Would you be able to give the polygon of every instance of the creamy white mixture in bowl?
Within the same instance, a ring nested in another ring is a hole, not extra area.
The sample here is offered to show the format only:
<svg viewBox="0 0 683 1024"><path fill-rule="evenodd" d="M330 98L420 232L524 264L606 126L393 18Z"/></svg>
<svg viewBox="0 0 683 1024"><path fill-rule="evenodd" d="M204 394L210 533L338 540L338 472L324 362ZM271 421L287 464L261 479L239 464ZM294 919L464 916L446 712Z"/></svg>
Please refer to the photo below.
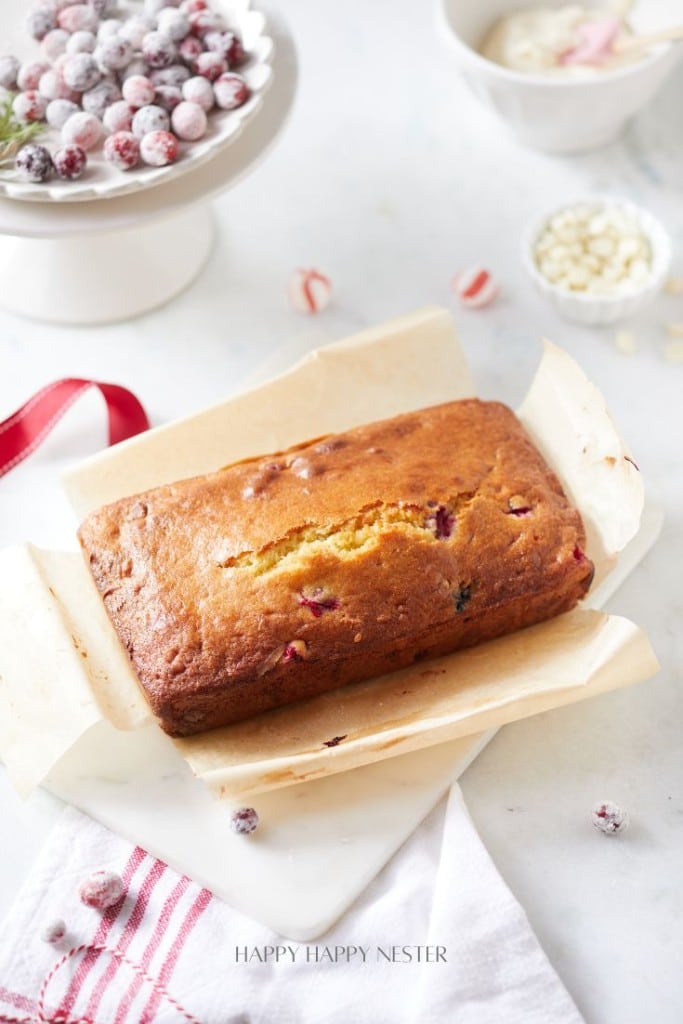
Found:
<svg viewBox="0 0 683 1024"><path fill-rule="evenodd" d="M578 67L570 73L532 69L531 64L551 60L548 53L564 46L569 37L550 42L539 28L542 39L525 37L526 57L518 51L510 55L511 35L507 42L491 39L492 28L507 21L508 26L520 25L516 18L535 4L532 0L440 0L439 15L441 27L462 74L473 92L522 143L548 152L565 153L585 151L606 145L619 135L628 120L648 103L677 62L682 49L663 43L637 59L605 69ZM565 0L548 0L535 6L562 19L567 16L559 13L568 7L604 18L607 0L601 3L588 0L572 5ZM640 0L637 17L630 17L640 32L663 27L659 24L647 25L648 4ZM479 52L484 45L508 47L502 63ZM671 3L670 25L680 21L680 0L662 0ZM520 60L526 63L526 70L505 65ZM564 30L555 23L549 31L560 35Z"/></svg>
<svg viewBox="0 0 683 1024"><path fill-rule="evenodd" d="M611 47L600 60L569 63L564 60L564 56L582 44L582 29L600 26L606 22L609 11L575 4L564 4L560 7L544 6L526 7L497 19L486 34L480 46L480 52L485 58L511 70L523 73L570 79L576 79L606 74L635 63L645 56L641 51L636 54L615 52ZM614 18L620 24L613 41L617 44L632 34L626 20Z"/></svg>

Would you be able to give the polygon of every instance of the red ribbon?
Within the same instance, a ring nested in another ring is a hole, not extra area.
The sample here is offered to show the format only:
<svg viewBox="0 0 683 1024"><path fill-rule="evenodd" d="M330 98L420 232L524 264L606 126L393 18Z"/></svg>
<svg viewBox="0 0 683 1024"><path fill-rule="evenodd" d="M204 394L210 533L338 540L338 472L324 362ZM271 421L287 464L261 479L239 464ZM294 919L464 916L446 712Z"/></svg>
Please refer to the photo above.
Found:
<svg viewBox="0 0 683 1024"><path fill-rule="evenodd" d="M80 395L93 386L98 387L106 402L109 424L109 444L113 445L148 429L150 424L146 412L137 398L128 390L118 385L85 379L66 378L51 383L39 391L11 416L0 424L0 477L7 473L33 452Z"/></svg>

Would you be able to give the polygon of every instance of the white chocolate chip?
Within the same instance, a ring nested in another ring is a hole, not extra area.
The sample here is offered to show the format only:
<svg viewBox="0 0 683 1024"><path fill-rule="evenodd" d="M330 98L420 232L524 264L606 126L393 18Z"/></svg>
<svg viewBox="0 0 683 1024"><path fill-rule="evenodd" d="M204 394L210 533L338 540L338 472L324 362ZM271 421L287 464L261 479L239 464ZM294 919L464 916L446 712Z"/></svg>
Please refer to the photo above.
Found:
<svg viewBox="0 0 683 1024"><path fill-rule="evenodd" d="M652 273L652 255L649 242L635 218L626 210L611 208L602 209L585 205L581 205L560 212L552 217L535 242L534 255L538 269L551 283L575 292L587 292L598 295L626 294L646 283Z"/></svg>

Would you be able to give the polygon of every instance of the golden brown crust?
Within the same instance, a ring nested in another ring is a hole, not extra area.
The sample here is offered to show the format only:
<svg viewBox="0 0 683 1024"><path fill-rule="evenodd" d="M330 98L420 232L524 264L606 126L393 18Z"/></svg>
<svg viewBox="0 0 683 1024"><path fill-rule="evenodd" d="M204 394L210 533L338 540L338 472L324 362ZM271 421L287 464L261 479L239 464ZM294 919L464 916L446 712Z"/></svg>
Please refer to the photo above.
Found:
<svg viewBox="0 0 683 1024"><path fill-rule="evenodd" d="M123 500L95 512L82 524L79 536L97 586L154 711L170 735L188 735L251 716L259 712L527 626L572 608L589 588L594 568L583 552L585 537L580 517L512 412L500 403L466 400L398 416Z"/></svg>

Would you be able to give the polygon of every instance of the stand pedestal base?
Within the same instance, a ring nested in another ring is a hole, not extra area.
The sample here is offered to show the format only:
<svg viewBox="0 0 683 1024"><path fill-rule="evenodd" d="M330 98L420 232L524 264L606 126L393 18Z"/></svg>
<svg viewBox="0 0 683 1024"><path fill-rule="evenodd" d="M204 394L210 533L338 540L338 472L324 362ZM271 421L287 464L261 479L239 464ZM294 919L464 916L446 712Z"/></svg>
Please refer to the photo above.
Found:
<svg viewBox="0 0 683 1024"><path fill-rule="evenodd" d="M200 272L210 253L213 237L213 225L208 205L194 205L158 220L147 221L142 225L99 234L87 234L58 238L26 238L6 236L0 238L0 305L9 311L38 320L64 324L91 325L130 319L164 304L187 287Z"/></svg>

